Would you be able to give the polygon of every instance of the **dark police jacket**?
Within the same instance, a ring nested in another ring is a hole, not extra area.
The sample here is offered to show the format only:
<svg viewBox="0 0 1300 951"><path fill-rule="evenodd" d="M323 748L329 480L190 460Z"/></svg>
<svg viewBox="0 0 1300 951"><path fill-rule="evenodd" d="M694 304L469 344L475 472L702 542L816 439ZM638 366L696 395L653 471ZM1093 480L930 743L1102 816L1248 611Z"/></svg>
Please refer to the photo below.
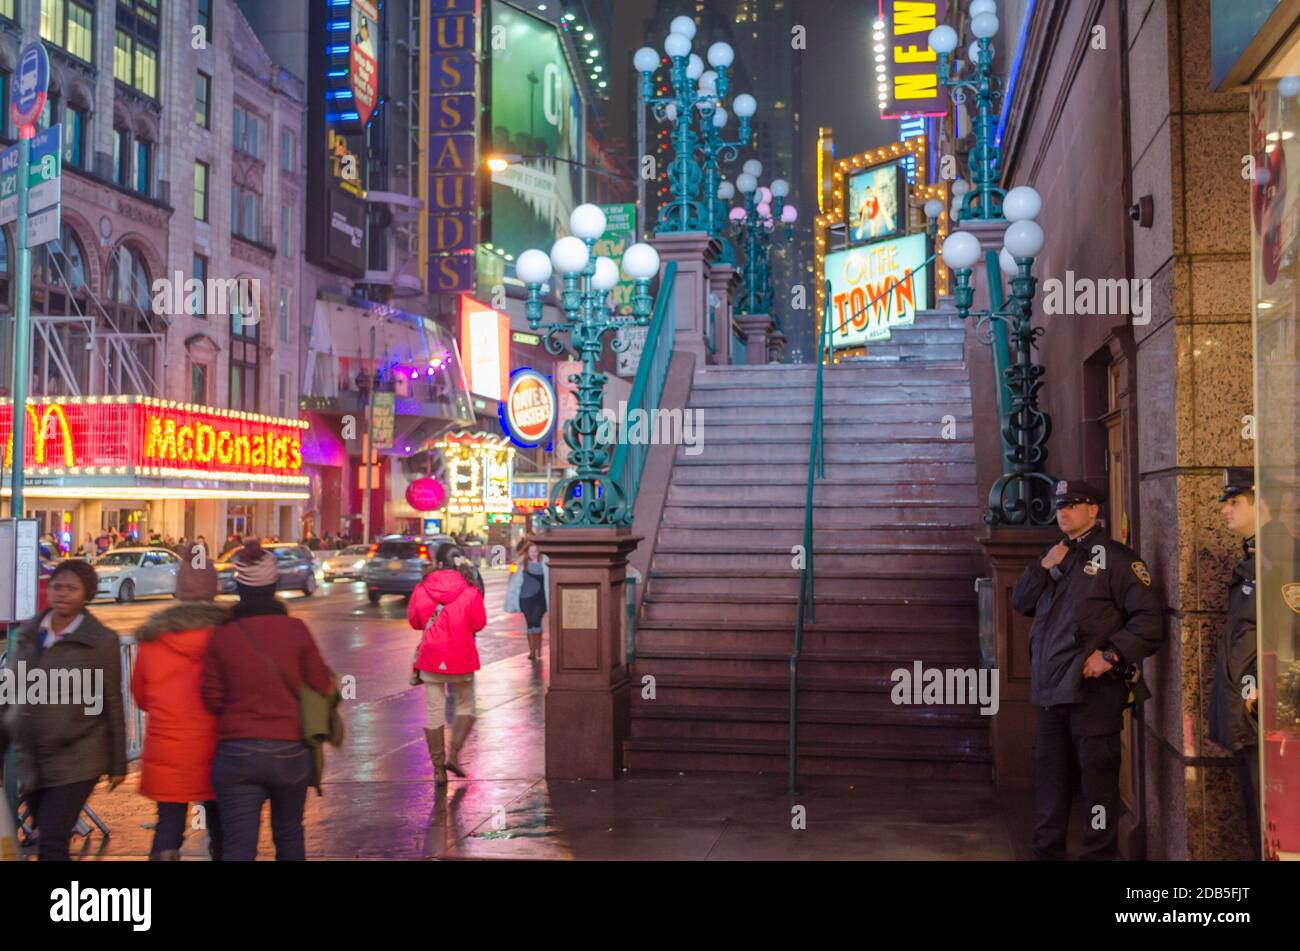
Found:
<svg viewBox="0 0 1300 951"><path fill-rule="evenodd" d="M1256 635L1256 565L1255 540L1253 536L1245 545L1246 554L1234 568L1229 590L1226 622L1217 639L1216 650L1216 667L1210 705L1209 737L1215 742L1233 752L1258 743L1258 725L1245 709L1244 699L1245 677L1256 677L1257 640Z"/></svg>
<svg viewBox="0 0 1300 951"><path fill-rule="evenodd" d="M1030 631L1031 703L1040 706L1083 703L1088 733L1098 735L1119 731L1130 687L1115 673L1085 680L1082 674L1084 661L1095 650L1113 646L1127 664L1137 664L1160 648L1164 635L1163 606L1153 586L1148 569L1133 550L1110 538L1101 528L1096 528L1069 544L1071 550L1058 567L1059 581L1040 565L1050 546L1027 567L1012 592L1012 605L1018 612L1035 618ZM1140 680L1133 689L1139 704L1151 695Z"/></svg>

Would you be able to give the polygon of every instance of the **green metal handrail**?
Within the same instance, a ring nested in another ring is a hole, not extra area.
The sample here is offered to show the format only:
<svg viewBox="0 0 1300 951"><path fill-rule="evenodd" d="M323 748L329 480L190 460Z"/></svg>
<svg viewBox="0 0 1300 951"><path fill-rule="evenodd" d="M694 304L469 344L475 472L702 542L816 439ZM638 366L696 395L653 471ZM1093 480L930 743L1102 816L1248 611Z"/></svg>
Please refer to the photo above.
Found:
<svg viewBox="0 0 1300 951"><path fill-rule="evenodd" d="M645 344L627 403L629 417L634 409L642 409L648 412L658 409L674 349L675 325L674 291L677 263L671 260L665 267L660 283L654 311L648 329ZM634 509L648 447L640 445L632 446L621 434L610 465L610 479L623 487L629 509Z"/></svg>

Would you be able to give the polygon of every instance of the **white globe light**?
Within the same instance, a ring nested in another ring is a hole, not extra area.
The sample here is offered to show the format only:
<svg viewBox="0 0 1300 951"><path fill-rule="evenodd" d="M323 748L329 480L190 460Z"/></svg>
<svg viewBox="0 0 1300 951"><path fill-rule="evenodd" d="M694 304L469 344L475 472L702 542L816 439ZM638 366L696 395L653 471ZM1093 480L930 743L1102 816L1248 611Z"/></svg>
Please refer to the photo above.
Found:
<svg viewBox="0 0 1300 951"><path fill-rule="evenodd" d="M716 94L716 85L718 77L716 71L711 69L705 71L699 78L698 84L701 92L711 95Z"/></svg>
<svg viewBox="0 0 1300 951"><path fill-rule="evenodd" d="M749 175L756 177L761 176L763 168L762 163L758 160L752 159L745 162L743 166L743 172Z"/></svg>
<svg viewBox="0 0 1300 951"><path fill-rule="evenodd" d="M959 219L962 206L962 199L958 198L954 199L950 207L950 219L955 222Z"/></svg>
<svg viewBox="0 0 1300 951"><path fill-rule="evenodd" d="M709 64L717 68L729 67L734 61L734 50L730 45L724 42L716 42L710 46L706 54Z"/></svg>
<svg viewBox="0 0 1300 951"><path fill-rule="evenodd" d="M586 245L581 239L571 235L559 239L553 246L551 253L551 261L555 270L561 274L571 274L578 273L585 269L589 260L589 251Z"/></svg>
<svg viewBox="0 0 1300 951"><path fill-rule="evenodd" d="M651 245L643 243L637 243L628 248L622 259L622 267L625 274L633 280L642 280L652 278L659 273L660 261L658 253Z"/></svg>
<svg viewBox="0 0 1300 951"><path fill-rule="evenodd" d="M998 32L999 22L996 15L986 13L972 18L971 25L971 33L978 38L991 38Z"/></svg>
<svg viewBox="0 0 1300 951"><path fill-rule="evenodd" d="M733 104L733 110L738 117L745 118L751 117L756 113L757 107L757 100L751 95L745 93L735 97Z"/></svg>
<svg viewBox="0 0 1300 951"><path fill-rule="evenodd" d="M1035 220L1041 211L1042 203L1041 197L1036 190L1028 186L1017 186L1006 193L1003 203L1003 212L1005 217L1008 221Z"/></svg>
<svg viewBox="0 0 1300 951"><path fill-rule="evenodd" d="M958 43L958 35L952 27L947 25L940 25L930 32L928 39L930 48L939 54L948 54L954 51Z"/></svg>
<svg viewBox="0 0 1300 951"><path fill-rule="evenodd" d="M980 45L978 39L970 44L967 53L967 57L970 63L974 65L978 63L980 52ZM990 53L992 53L992 49L990 46Z"/></svg>
<svg viewBox="0 0 1300 951"><path fill-rule="evenodd" d="M776 179L771 184L771 194L779 198L784 198L789 195L790 189L789 182L783 179Z"/></svg>
<svg viewBox="0 0 1300 951"><path fill-rule="evenodd" d="M689 40L695 37L697 30L696 25L692 18L683 15L675 18L670 25L670 31L684 36Z"/></svg>
<svg viewBox="0 0 1300 951"><path fill-rule="evenodd" d="M733 207L728 216L731 221L742 221L747 218L747 213L745 209L740 207Z"/></svg>
<svg viewBox="0 0 1300 951"><path fill-rule="evenodd" d="M737 177L736 186L742 193L747 195L753 193L758 186L757 180L755 176L747 172L743 172Z"/></svg>
<svg viewBox="0 0 1300 951"><path fill-rule="evenodd" d="M1012 223L1004 234L1004 247L1016 258L1033 258L1040 252L1045 241L1045 236L1042 228L1035 221L1027 220L1023 220Z"/></svg>
<svg viewBox="0 0 1300 951"><path fill-rule="evenodd" d="M729 201L734 198L736 189L734 185L730 182L724 181L719 186L717 197L724 201Z"/></svg>
<svg viewBox="0 0 1300 951"><path fill-rule="evenodd" d="M590 203L577 206L571 214L570 223L570 232L579 238L593 240L599 239L606 231L606 216L599 206Z"/></svg>
<svg viewBox="0 0 1300 951"><path fill-rule="evenodd" d="M528 284L542 284L549 280L553 271L552 262L547 254L537 249L530 249L521 254L516 264L516 273L520 280Z"/></svg>
<svg viewBox="0 0 1300 951"><path fill-rule="evenodd" d="M771 218L771 205L767 202L760 202L757 207L758 215L762 218L767 219Z"/></svg>
<svg viewBox="0 0 1300 951"><path fill-rule="evenodd" d="M996 15L997 10L995 0L972 0L969 7L968 12L969 16L974 17L983 14L991 14Z"/></svg>
<svg viewBox="0 0 1300 951"><path fill-rule="evenodd" d="M773 195L769 188L765 186L760 186L757 190L757 200L762 204L768 204L772 201Z"/></svg>
<svg viewBox="0 0 1300 951"><path fill-rule="evenodd" d="M676 103L669 102L665 108L665 114L669 121L676 121L678 114Z"/></svg>
<svg viewBox="0 0 1300 951"><path fill-rule="evenodd" d="M686 57L690 54L691 42L689 38L679 33L674 32L669 34L665 41L664 51L671 57L678 58Z"/></svg>
<svg viewBox="0 0 1300 951"><path fill-rule="evenodd" d="M1279 94L1284 98L1290 98L1300 93L1300 77L1294 76L1286 76L1279 81L1278 88Z"/></svg>
<svg viewBox="0 0 1300 951"><path fill-rule="evenodd" d="M798 218L798 210L796 206L792 205L785 205L782 210L781 217L782 222L788 224L792 224L796 222Z"/></svg>
<svg viewBox="0 0 1300 951"><path fill-rule="evenodd" d="M938 199L931 199L924 204L924 211L928 219L936 219L942 214L944 207L942 201Z"/></svg>
<svg viewBox="0 0 1300 951"><path fill-rule="evenodd" d="M637 71L641 73L647 73L654 72L660 64L660 56L658 52L652 48L648 47L643 47L637 51L634 57L634 65Z"/></svg>
<svg viewBox="0 0 1300 951"><path fill-rule="evenodd" d="M729 116L726 110L720 106L715 109L712 119L712 123L715 128L721 129L725 127L728 121Z"/></svg>
<svg viewBox="0 0 1300 951"><path fill-rule="evenodd" d="M960 198L966 195L971 189L970 184L963 179L957 179L951 187L951 192L955 197Z"/></svg>
<svg viewBox="0 0 1300 951"><path fill-rule="evenodd" d="M1014 257L1003 247L999 253L999 265L1003 274L1009 277L1016 277L1019 273L1019 268Z"/></svg>
<svg viewBox="0 0 1300 951"><path fill-rule="evenodd" d="M703 60L696 54L692 53L689 58L687 69L687 77L692 80L697 80L703 75L705 68Z"/></svg>
<svg viewBox="0 0 1300 951"><path fill-rule="evenodd" d="M611 258L601 256L596 259L595 272L592 278L592 288L597 291L607 292L616 287L619 281L619 268Z"/></svg>
<svg viewBox="0 0 1300 951"><path fill-rule="evenodd" d="M945 264L952 269L972 268L980 257L981 249L979 241L973 234L962 231L956 231L948 236L945 240L942 247L942 254Z"/></svg>

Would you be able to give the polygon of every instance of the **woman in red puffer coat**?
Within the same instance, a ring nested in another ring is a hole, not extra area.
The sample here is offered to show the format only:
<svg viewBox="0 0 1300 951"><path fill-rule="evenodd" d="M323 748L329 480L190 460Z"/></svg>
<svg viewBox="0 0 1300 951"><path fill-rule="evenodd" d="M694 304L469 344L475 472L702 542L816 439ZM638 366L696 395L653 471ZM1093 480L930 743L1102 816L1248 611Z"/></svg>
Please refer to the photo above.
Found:
<svg viewBox="0 0 1300 951"><path fill-rule="evenodd" d="M485 607L473 566L457 546L444 542L435 553L436 569L425 577L409 598L407 615L411 627L424 632L412 665L425 686L428 721L424 732L437 786L446 785L448 769L462 779L465 775L458 761L459 754L475 718L474 672L481 668L474 635L486 625ZM449 693L455 705L455 717L451 730L450 744L444 752L446 718L445 699Z"/></svg>

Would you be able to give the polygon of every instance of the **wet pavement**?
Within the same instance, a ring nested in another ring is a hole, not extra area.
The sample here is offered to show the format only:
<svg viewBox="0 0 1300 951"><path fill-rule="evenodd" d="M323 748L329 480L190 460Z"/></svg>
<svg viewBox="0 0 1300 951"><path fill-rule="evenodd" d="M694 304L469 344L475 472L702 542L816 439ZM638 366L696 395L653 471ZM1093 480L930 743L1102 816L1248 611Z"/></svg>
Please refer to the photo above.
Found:
<svg viewBox="0 0 1300 951"><path fill-rule="evenodd" d="M549 782L544 778L543 733L545 663L528 661L522 616L501 613L506 573L485 571L489 624L478 640L483 665L476 682L478 719L461 756L469 777L436 789L423 738L423 690L407 686L410 657L418 635L406 625L404 599L387 597L377 608L368 604L361 584L328 585L310 599L290 595L290 610L311 626L324 656L337 674L355 677L356 697L343 703L348 737L342 749L328 751L322 797L309 792L305 817L307 856L316 859L1020 859L1027 833L1022 821L994 802L988 786L877 784L855 780L808 780L793 799L785 794L784 776L636 774L614 781ZM138 795L138 772L134 767L126 783L111 794L101 784L89 803L112 833L73 839L73 855L88 859L142 859L148 856L154 805ZM93 607L101 620L123 633L169 601ZM182 857L206 860L206 834L197 829L187 834ZM263 817L260 856L273 857L268 817Z"/></svg>

